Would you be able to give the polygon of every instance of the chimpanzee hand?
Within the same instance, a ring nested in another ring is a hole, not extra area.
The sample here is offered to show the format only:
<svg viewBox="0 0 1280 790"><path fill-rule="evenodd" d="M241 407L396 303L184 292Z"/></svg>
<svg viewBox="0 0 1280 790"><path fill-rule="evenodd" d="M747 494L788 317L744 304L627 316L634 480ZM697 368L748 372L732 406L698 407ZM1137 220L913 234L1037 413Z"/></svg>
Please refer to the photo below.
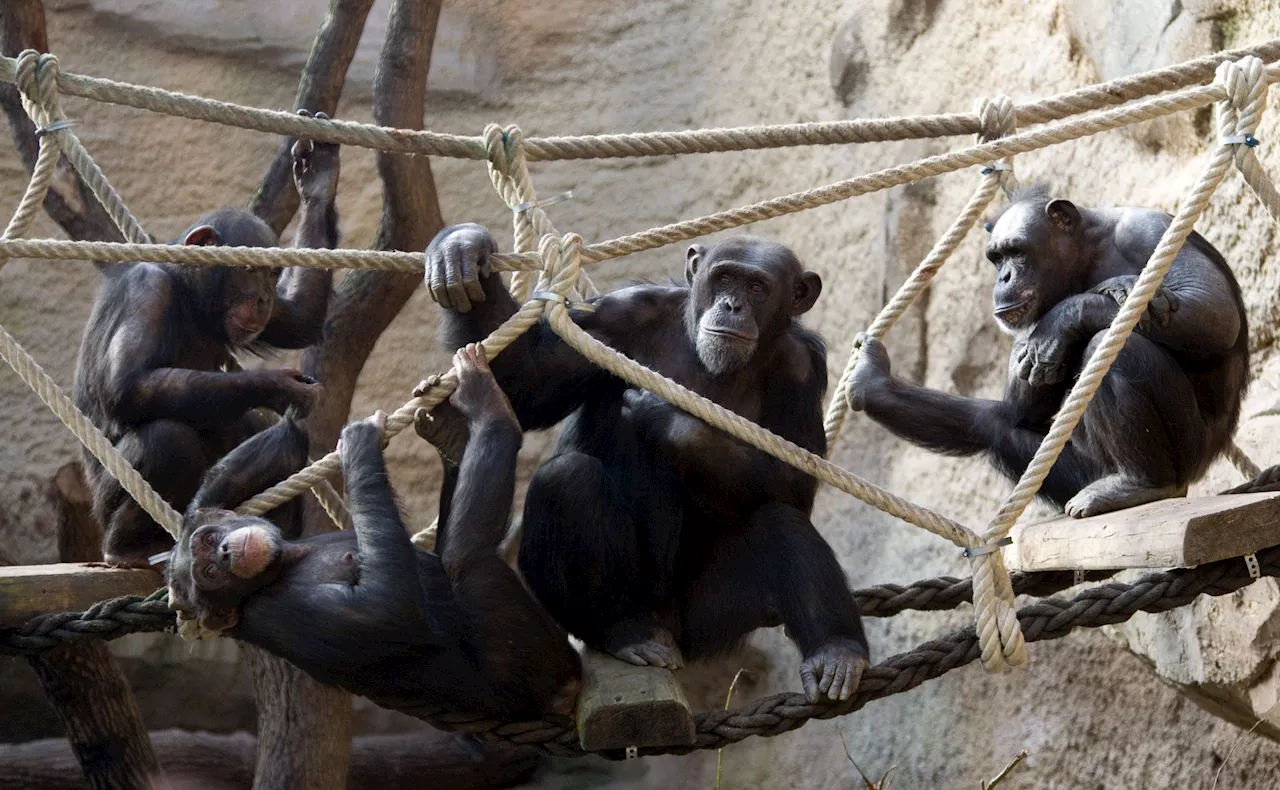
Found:
<svg viewBox="0 0 1280 790"><path fill-rule="evenodd" d="M851 410L862 411L865 407L867 398L872 390L881 386L891 378L891 365L887 350L880 341L861 332L856 339L861 347L859 359L855 366L850 382L847 399Z"/></svg>
<svg viewBox="0 0 1280 790"><path fill-rule="evenodd" d="M316 380L295 369L277 369L262 372L268 377L274 396L268 406L277 412L283 414L291 408L299 417L305 417L313 407L322 387Z"/></svg>
<svg viewBox="0 0 1280 790"><path fill-rule="evenodd" d="M623 395L622 418L631 424L644 441L663 444L667 449L675 451L705 447L705 433L711 429L700 419L688 414L659 396L646 390L632 388L626 390Z"/></svg>
<svg viewBox="0 0 1280 790"><path fill-rule="evenodd" d="M803 661L800 671L804 691L810 702L816 703L825 698L833 702L849 700L858 687L861 677L870 663L861 645L849 640L840 640L825 645Z"/></svg>
<svg viewBox="0 0 1280 790"><path fill-rule="evenodd" d="M469 437L468 421L451 402L447 400L438 405L431 411L421 408L416 411L414 417L415 429L419 436L435 447L444 461L454 466L459 466ZM420 397L439 384L441 376L433 375L420 382L413 392L414 397Z"/></svg>
<svg viewBox="0 0 1280 790"><path fill-rule="evenodd" d="M1068 373L1067 356L1075 343L1075 338L1065 333L1051 321L1041 321L1025 341L1015 343L1012 358L1012 366L1016 371L1016 375L1034 387L1053 385L1063 381Z"/></svg>
<svg viewBox="0 0 1280 790"><path fill-rule="evenodd" d="M380 447L384 443L387 415L383 410L377 410L373 415L363 420L349 422L342 430L336 449L345 468L349 460L347 456L353 446L360 442L372 439L376 441Z"/></svg>
<svg viewBox="0 0 1280 790"><path fill-rule="evenodd" d="M1139 328L1146 331L1156 328L1168 327L1172 319L1172 314L1178 311L1180 304L1176 294L1162 285L1151 300L1139 321ZM1138 279L1138 275L1123 275L1108 279L1093 288L1091 292L1111 297L1119 306L1123 305L1132 291Z"/></svg>
<svg viewBox="0 0 1280 790"><path fill-rule="evenodd" d="M473 304L485 301L485 294L479 278L490 276L489 255L497 252L497 243L487 229L479 224L467 223L446 228L435 237L425 252L426 262L425 281L432 298L443 307L467 313Z"/></svg>
<svg viewBox="0 0 1280 790"><path fill-rule="evenodd" d="M339 179L339 144L323 143L303 138L295 141L291 147L294 183L303 201L315 204L332 204L335 198ZM298 109L297 115L310 118L313 114L305 109ZM313 116L318 119L329 119L325 113L317 112Z"/></svg>
<svg viewBox="0 0 1280 790"><path fill-rule="evenodd" d="M490 420L505 420L519 428L519 421L507 397L497 383L487 363L486 354L480 343L472 343L456 350L453 360L459 379L458 386L448 401L461 412L472 426Z"/></svg>

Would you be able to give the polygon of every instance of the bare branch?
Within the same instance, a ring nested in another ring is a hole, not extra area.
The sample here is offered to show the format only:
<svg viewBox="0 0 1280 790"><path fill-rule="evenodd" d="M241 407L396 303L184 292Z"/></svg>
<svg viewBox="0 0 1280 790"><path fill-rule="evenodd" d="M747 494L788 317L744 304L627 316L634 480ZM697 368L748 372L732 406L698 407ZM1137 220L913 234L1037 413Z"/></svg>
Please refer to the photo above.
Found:
<svg viewBox="0 0 1280 790"><path fill-rule="evenodd" d="M59 161L57 173L44 202L45 211L74 240L123 241L123 236L93 194L63 156ZM28 48L47 53L48 46L43 0L6 0L0 3L0 54L13 57ZM6 117L16 148L29 175L33 169L39 149L34 125L23 108L17 86L10 83L0 83L0 108Z"/></svg>
<svg viewBox="0 0 1280 790"><path fill-rule="evenodd" d="M331 0L328 13L316 37L299 83L294 109L302 108L322 112L335 117L348 70L362 33L367 16L374 0ZM281 145L266 174L248 204L248 209L261 218L279 234L288 225L300 204L292 176L292 159L289 140Z"/></svg>

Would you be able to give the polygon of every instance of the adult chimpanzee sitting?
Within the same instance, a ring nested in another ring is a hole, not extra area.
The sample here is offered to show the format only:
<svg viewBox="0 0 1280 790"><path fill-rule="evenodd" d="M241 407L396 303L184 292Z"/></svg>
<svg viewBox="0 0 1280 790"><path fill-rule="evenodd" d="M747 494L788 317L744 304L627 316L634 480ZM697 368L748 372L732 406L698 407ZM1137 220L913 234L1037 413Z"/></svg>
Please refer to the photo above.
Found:
<svg viewBox="0 0 1280 790"><path fill-rule="evenodd" d="M832 551L809 520L817 485L811 477L712 428L652 395L639 393L582 357L540 322L495 358L492 367L526 429L546 428L571 415L554 457L537 469L527 493L518 563L528 584L553 616L585 642L632 663L678 668L684 661L727 652L755 628L783 623L803 654L801 674L809 698L848 699L868 662L867 642L844 575ZM572 310L573 320L596 338L670 378L817 454L825 450L821 403L827 380L824 343L796 320L813 306L822 288L818 274L806 272L790 249L756 238L735 238L708 248L695 244L686 253L686 285L636 285L597 298L592 311ZM446 308L445 341L454 347L486 336L518 307L486 262L497 246L487 229L470 223L443 230L427 249L427 279L433 295Z"/></svg>
<svg viewBox="0 0 1280 790"><path fill-rule="evenodd" d="M436 555L414 548L403 525L387 477L381 448L385 414L345 427L339 446L354 529L290 541L300 526L243 516L225 511L301 468L307 461L307 437L290 410L285 419L242 444L210 470L192 502L168 570L171 603L186 617L285 658L321 681L410 714L443 708L516 719L571 712L580 683L580 663L565 634L533 599L497 552L510 516L521 431L511 408L486 366L478 346L458 351L459 386L449 401L461 414L470 437L458 467L448 462Z"/></svg>
<svg viewBox="0 0 1280 790"><path fill-rule="evenodd" d="M242 371L236 363L234 352L305 348L320 339L333 272L320 269L278 269L225 266L204 267L140 262L117 266L107 272L84 335L75 380L75 402L170 504L184 509L211 463L270 422L256 408L309 410L318 390L317 384L294 370ZM167 549L173 541L86 452L86 473L93 490L94 513L104 528L104 555L109 564L146 566L149 556ZM293 144L294 178L302 200L295 246L314 248L337 246L337 217L334 204L339 174L338 145L301 140ZM263 221L241 209L218 210L197 221L175 244L267 247L279 244L276 235Z"/></svg>
<svg viewBox="0 0 1280 790"><path fill-rule="evenodd" d="M1004 400L994 401L971 399L928 390L891 377L884 345L866 339L850 390L850 403L899 435L927 448L954 455L988 454L1000 470L1014 480L1025 471L1076 376L1093 353L1172 219L1166 213L1142 208L1086 209L1034 188L1016 196L990 228L987 256L995 267L994 306L996 321L1015 337ZM1247 319L1239 287L1223 257L1200 235L1193 232L1175 259L1159 291L1115 361L1039 493L1078 518L1184 494L1229 443L1236 427L1249 372Z"/></svg>

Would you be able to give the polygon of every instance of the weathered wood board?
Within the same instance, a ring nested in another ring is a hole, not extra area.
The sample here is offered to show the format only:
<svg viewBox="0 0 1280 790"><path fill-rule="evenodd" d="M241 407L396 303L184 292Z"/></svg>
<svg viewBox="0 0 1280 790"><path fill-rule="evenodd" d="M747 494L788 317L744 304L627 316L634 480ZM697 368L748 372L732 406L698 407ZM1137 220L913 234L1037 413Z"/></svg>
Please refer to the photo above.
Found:
<svg viewBox="0 0 1280 790"><path fill-rule="evenodd" d="M632 747L685 745L695 743L695 728L693 716L680 685L671 671L656 667L634 666L588 648L581 651L583 661L584 681L576 712L580 743L585 751L596 751Z"/></svg>
<svg viewBox="0 0 1280 790"><path fill-rule="evenodd" d="M1030 571L1189 567L1240 556L1280 544L1280 492L1256 493L1168 499L1117 512L1081 519L1064 516L1028 525L1016 525L1010 533L1014 544L1004 550L1006 563L1011 570Z"/></svg>
<svg viewBox="0 0 1280 790"><path fill-rule="evenodd" d="M75 563L61 563L44 565L0 567L0 628L20 626L32 617L43 614L85 610L98 601L128 595L148 595L162 585L162 577L158 572L148 569L124 569Z"/></svg>

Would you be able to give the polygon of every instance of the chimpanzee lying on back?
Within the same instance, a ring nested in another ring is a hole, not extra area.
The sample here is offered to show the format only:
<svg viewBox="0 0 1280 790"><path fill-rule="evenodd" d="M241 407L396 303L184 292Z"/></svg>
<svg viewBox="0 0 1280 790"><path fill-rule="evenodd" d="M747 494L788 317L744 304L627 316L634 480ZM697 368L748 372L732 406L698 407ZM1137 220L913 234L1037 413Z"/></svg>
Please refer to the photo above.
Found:
<svg viewBox="0 0 1280 790"><path fill-rule="evenodd" d="M381 446L385 414L346 426L339 446L354 529L291 541L272 522L224 511L298 470L307 461L307 437L292 415L248 440L212 468L190 506L168 570L171 603L188 619L263 648L297 665L319 680L404 712L442 707L516 719L571 712L580 684L581 665L565 634L533 599L497 553L510 513L521 430L477 345L455 354L460 385L449 401L465 417L469 438L459 467L447 467L438 538L439 555L414 548L402 523L384 465ZM295 534L295 524L281 524L287 534Z"/></svg>
<svg viewBox="0 0 1280 790"><path fill-rule="evenodd" d="M1034 188L1017 195L992 226L986 254L996 269L995 318L1015 339L1003 401L976 400L933 391L891 377L885 347L868 338L852 380L849 402L897 434L930 449L956 455L988 454L1006 476L1020 478L1042 441L1064 397L1101 340L1171 220L1167 213L1141 208L1087 209ZM1228 444L1234 433L1249 375L1247 318L1238 283L1222 256L1199 234L1191 233L1135 331L1126 342L1041 489L1041 494L1078 518L1184 494Z"/></svg>

